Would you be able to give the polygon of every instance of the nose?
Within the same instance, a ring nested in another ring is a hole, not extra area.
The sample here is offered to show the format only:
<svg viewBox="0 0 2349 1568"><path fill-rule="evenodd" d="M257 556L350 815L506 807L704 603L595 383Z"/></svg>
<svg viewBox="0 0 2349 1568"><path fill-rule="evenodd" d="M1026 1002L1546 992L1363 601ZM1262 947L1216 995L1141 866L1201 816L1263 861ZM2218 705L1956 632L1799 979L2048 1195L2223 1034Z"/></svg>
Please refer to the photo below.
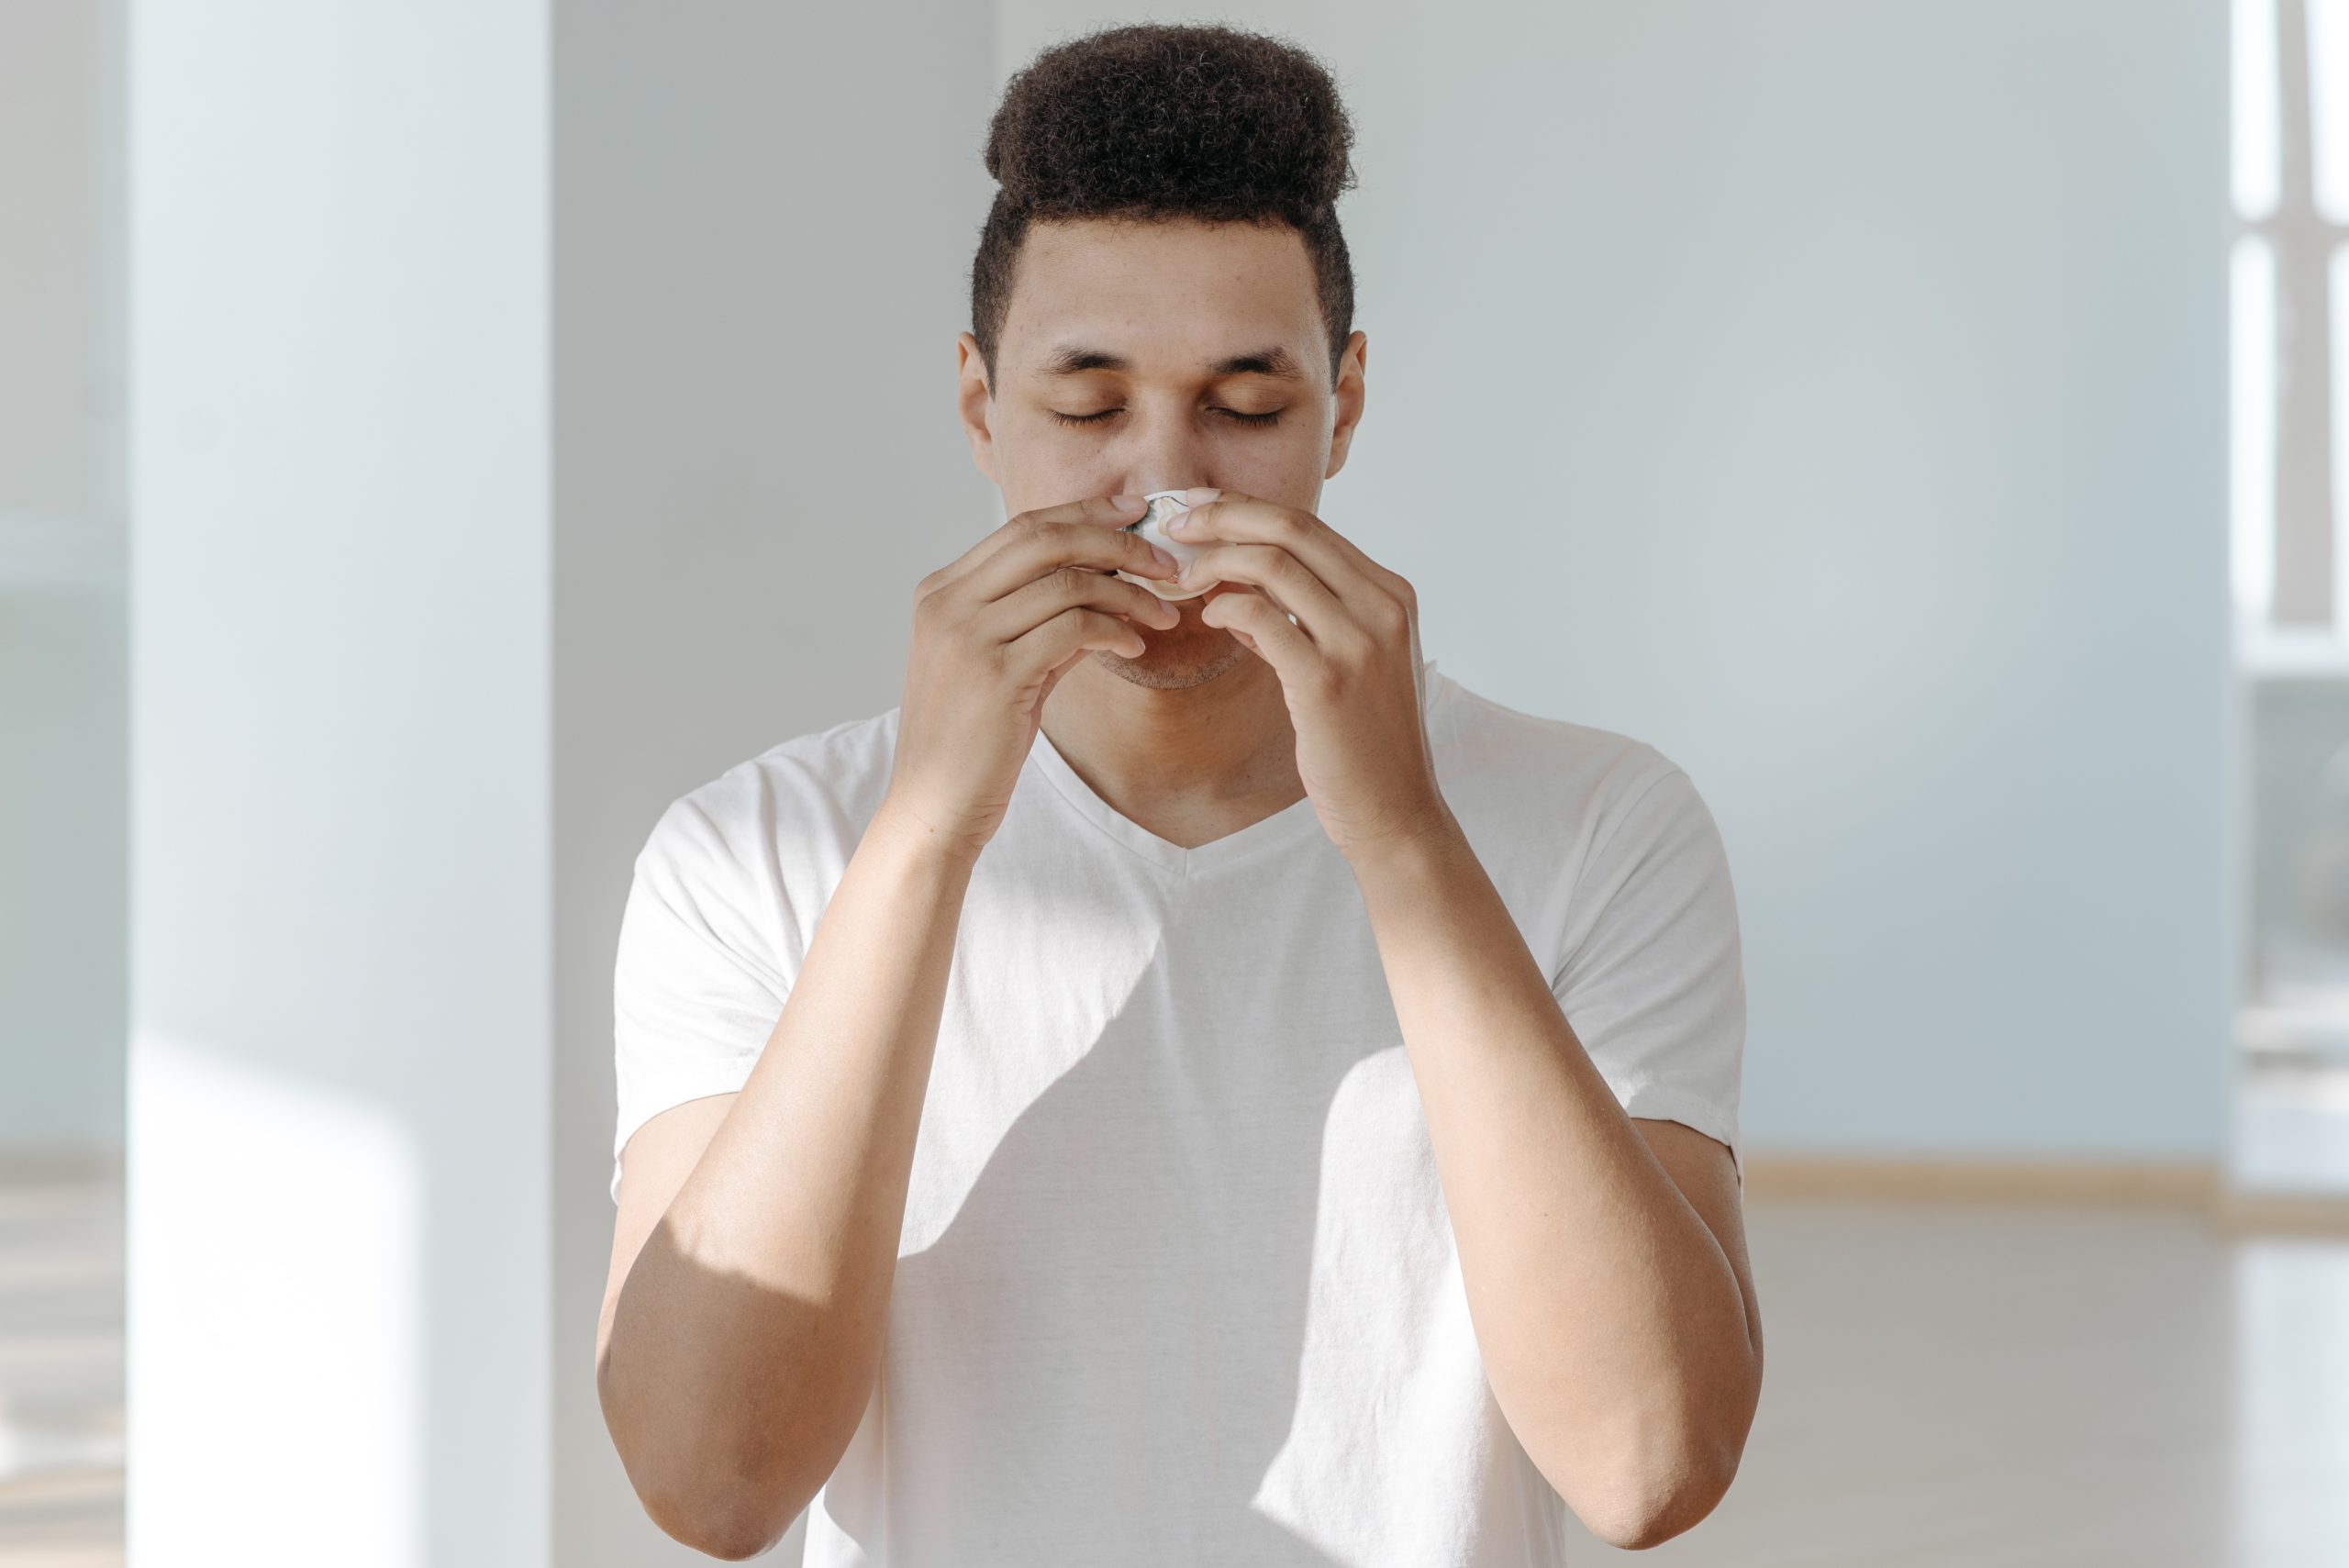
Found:
<svg viewBox="0 0 2349 1568"><path fill-rule="evenodd" d="M1216 485L1218 482L1210 471L1208 445L1186 400L1171 393L1167 401L1153 405L1137 395L1131 405L1140 417L1130 422L1130 434L1121 493L1147 495L1197 486Z"/></svg>

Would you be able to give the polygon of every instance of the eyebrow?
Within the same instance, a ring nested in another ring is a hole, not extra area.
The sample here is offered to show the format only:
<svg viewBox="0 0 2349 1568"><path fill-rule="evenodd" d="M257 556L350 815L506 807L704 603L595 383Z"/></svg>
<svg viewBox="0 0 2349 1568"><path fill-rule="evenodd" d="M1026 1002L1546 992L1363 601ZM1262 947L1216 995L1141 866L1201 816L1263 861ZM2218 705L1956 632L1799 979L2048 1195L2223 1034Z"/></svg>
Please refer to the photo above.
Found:
<svg viewBox="0 0 2349 1568"><path fill-rule="evenodd" d="M1216 376L1252 373L1291 380L1304 379L1300 367L1286 349L1276 344L1221 360L1211 368ZM1041 372L1048 375L1065 375L1092 371L1128 372L1133 368L1131 361L1119 355L1102 350L1065 344L1048 356Z"/></svg>

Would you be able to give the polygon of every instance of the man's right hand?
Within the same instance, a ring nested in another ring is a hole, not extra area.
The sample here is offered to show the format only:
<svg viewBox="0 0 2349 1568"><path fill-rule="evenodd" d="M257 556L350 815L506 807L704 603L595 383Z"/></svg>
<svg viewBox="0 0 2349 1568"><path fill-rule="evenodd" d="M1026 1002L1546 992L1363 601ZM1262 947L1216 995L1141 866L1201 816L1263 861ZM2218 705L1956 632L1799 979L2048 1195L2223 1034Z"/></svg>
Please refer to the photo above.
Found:
<svg viewBox="0 0 2349 1568"><path fill-rule="evenodd" d="M1179 570L1171 556L1123 528L1142 515L1141 499L1121 506L1115 498L1097 497L1019 514L918 584L912 634L891 780L882 810L948 851L974 858L1000 824L1039 726L1043 703L1064 673L1094 649L1138 658L1147 646L1136 623L1168 629L1180 622L1180 611L1141 586L1111 574L1120 570L1171 581Z"/></svg>

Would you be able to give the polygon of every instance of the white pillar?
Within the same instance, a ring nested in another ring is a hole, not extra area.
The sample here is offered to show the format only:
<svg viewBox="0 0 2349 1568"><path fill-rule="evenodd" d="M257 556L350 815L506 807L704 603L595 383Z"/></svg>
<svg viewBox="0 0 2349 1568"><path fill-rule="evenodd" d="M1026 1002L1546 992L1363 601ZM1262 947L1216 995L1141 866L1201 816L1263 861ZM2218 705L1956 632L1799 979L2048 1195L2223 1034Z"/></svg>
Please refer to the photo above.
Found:
<svg viewBox="0 0 2349 1568"><path fill-rule="evenodd" d="M129 1551L142 1568L215 1563L529 1568L549 1561L551 937L549 20L545 0L348 0L336 6L133 3L129 23L132 712L132 1040L129 1071Z"/></svg>

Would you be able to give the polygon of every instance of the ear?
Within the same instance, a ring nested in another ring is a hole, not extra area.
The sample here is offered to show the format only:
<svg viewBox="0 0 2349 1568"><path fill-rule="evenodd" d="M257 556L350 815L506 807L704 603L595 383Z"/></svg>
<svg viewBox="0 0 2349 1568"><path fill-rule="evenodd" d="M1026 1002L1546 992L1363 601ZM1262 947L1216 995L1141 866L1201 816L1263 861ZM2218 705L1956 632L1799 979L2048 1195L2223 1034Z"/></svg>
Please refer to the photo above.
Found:
<svg viewBox="0 0 2349 1568"><path fill-rule="evenodd" d="M994 409L991 390L987 383L985 364L974 334L966 330L957 335L957 412L969 441L975 466L991 481L998 480L994 468L991 424Z"/></svg>
<svg viewBox="0 0 2349 1568"><path fill-rule="evenodd" d="M1359 330L1352 332L1345 350L1340 360L1333 395L1335 406L1329 462L1324 479L1336 475L1343 465L1353 434L1364 412L1366 334Z"/></svg>

